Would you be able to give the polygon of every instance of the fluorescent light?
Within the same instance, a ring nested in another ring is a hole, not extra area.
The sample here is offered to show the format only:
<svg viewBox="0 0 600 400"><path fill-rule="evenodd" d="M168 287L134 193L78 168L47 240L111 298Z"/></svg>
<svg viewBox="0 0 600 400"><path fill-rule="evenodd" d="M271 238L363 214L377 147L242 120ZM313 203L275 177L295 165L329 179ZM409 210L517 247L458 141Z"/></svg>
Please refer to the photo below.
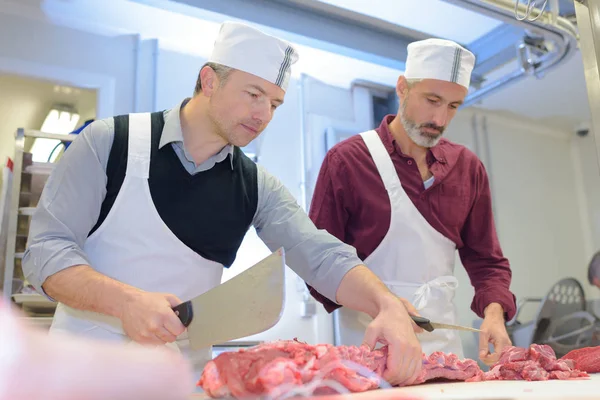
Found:
<svg viewBox="0 0 600 400"><path fill-rule="evenodd" d="M53 134L68 134L74 131L81 116L69 105L55 105L49 112L41 128L41 132ZM34 162L54 162L56 159L61 149L56 147L61 141L57 139L36 138L30 151Z"/></svg>
<svg viewBox="0 0 600 400"><path fill-rule="evenodd" d="M30 151L32 155L32 161L37 162L54 162L61 150L61 147L56 148L56 146L62 141L54 139L36 138ZM49 156L52 154L52 157Z"/></svg>
<svg viewBox="0 0 600 400"><path fill-rule="evenodd" d="M59 107L53 107L48 114L41 128L41 131L46 133L63 134L67 134L73 131L77 125L80 117L76 112L67 108L58 106Z"/></svg>

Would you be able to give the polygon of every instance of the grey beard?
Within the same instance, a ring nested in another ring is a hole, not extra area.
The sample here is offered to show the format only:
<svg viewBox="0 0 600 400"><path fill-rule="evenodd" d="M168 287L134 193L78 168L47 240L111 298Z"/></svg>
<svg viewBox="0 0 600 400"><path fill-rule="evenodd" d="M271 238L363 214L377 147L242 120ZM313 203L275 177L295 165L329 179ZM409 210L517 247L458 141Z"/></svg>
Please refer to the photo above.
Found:
<svg viewBox="0 0 600 400"><path fill-rule="evenodd" d="M400 119L403 126L407 134L412 141L416 144L421 147L428 148L434 147L438 143L442 136L442 134L435 136L430 136L425 133L423 133L414 121L407 118L405 114L406 102L404 103L400 109Z"/></svg>

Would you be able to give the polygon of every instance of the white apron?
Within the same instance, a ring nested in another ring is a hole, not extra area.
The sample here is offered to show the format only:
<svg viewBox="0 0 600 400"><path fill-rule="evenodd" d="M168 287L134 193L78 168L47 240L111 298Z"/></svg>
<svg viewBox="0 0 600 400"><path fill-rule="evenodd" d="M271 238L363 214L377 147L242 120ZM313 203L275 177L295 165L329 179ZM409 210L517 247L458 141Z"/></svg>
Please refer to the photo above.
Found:
<svg viewBox="0 0 600 400"><path fill-rule="evenodd" d="M457 324L457 318L453 300L458 283L454 276L455 244L432 227L421 214L404 191L391 159L376 131L372 130L361 134L375 163L389 196L391 207L390 227L386 235L375 251L366 258L365 263L389 288L393 293L410 301L422 316L435 322ZM372 320L367 314L358 312L342 307L338 311L339 338L344 345L360 345L364 338L366 327ZM462 344L456 331L439 329L432 332L424 332L418 335L424 353L429 354L435 351L451 352L463 358Z"/></svg>
<svg viewBox="0 0 600 400"><path fill-rule="evenodd" d="M220 284L223 268L221 264L203 258L180 241L165 224L159 215L152 200L148 183L151 148L151 122L149 113L129 115L129 126L128 157L126 175L117 197L104 222L86 241L84 249L94 269L103 274L122 282L150 292L158 292L174 294L184 302ZM133 343L124 333L120 319L97 313L78 310L59 303L49 332L68 332L97 339L118 341ZM212 348L191 351L186 332L177 339L177 346L169 345L183 352L192 361L198 378L206 362L212 358Z"/></svg>

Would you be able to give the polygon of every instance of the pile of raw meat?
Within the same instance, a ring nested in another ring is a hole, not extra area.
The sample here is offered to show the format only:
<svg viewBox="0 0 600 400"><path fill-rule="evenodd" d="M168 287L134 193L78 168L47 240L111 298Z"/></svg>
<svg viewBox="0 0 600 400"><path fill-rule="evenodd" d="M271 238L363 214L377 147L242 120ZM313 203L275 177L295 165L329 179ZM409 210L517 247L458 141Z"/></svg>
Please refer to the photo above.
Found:
<svg viewBox="0 0 600 400"><path fill-rule="evenodd" d="M216 398L230 396L241 398L251 396L266 395L275 398L293 388L317 385L310 392L315 395L335 392L362 392L380 387L382 383L381 377L387 361L387 347L371 351L368 347L344 346L334 346L326 344L312 345L299 342L295 341L279 341L233 352L223 353L207 364L198 383L209 396ZM421 383L433 379L441 378L453 380L466 380L483 374L474 360L459 360L456 355L437 352L427 357L423 355L423 367L421 375L415 383Z"/></svg>
<svg viewBox="0 0 600 400"><path fill-rule="evenodd" d="M542 345L532 344L529 348L509 347L504 349L497 363L492 366L489 372L485 372L480 376L474 378L468 381L489 380L516 380L539 381L554 379L565 380L570 379L585 378L590 376L586 372L576 369L576 363L570 359L557 359L554 351L549 345Z"/></svg>
<svg viewBox="0 0 600 400"><path fill-rule="evenodd" d="M381 377L387 361L387 347L371 351L368 347L334 346L326 344L311 345L294 340L290 341L279 341L233 352L223 353L207 364L198 383L207 394L214 398L232 396L238 398L265 396L275 400L280 396L289 396L290 392L297 389L305 394L318 395L331 393L362 392L378 388L386 384ZM566 355L561 359L557 359L552 347L534 344L527 348L509 347L504 349L498 362L487 372L483 372L475 361L470 359L460 360L456 355L435 352L428 356L423 355L423 366L421 374L414 384L437 380L476 382L492 380L523 380L534 381L554 379L578 379L590 377L587 372L600 372L600 347L573 352Z"/></svg>
<svg viewBox="0 0 600 400"><path fill-rule="evenodd" d="M352 346L310 345L295 341L279 341L233 352L226 352L221 354L207 364L198 384L211 397L224 397L232 395L237 398L261 395L268 395L275 398L289 389L309 383L317 378L335 381L352 392L362 392L379 387L379 379L362 376L343 362L350 361L365 368L374 374L381 375L386 363L386 352L381 350L371 351L367 348L360 348Z"/></svg>

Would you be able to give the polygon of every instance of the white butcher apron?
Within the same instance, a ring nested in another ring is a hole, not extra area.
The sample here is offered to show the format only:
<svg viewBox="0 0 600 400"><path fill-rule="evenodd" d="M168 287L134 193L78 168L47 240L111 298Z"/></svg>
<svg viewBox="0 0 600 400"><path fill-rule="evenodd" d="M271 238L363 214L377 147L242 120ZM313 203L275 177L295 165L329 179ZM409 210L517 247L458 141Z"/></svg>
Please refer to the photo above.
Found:
<svg viewBox="0 0 600 400"><path fill-rule="evenodd" d="M390 227L386 235L375 251L366 258L365 263L388 287L393 293L410 301L422 316L435 322L457 324L457 316L453 300L458 283L454 275L454 266L456 245L429 224L404 191L391 159L376 131L372 130L361 134L375 163L389 196L391 207ZM338 310L340 336L345 345L360 345L364 338L366 327L372 320L367 314L358 312L343 307ZM424 353L430 354L436 350L455 354L462 358L463 352L460 338L455 331L439 329L432 332L424 332L418 335Z"/></svg>
<svg viewBox="0 0 600 400"><path fill-rule="evenodd" d="M158 292L174 294L183 302L205 292L221 283L223 266L200 256L179 240L163 221L155 207L151 196L148 182L151 150L151 121L149 113L129 114L128 160L125 179L114 203L104 222L86 241L84 249L94 269L107 276L149 292ZM67 332L92 338L133 343L124 333L120 319L97 313L78 310L59 303L49 332ZM186 331L176 342L177 346L169 346L184 353L192 362L198 379L204 366L212 357L212 347L195 351L190 349Z"/></svg>

